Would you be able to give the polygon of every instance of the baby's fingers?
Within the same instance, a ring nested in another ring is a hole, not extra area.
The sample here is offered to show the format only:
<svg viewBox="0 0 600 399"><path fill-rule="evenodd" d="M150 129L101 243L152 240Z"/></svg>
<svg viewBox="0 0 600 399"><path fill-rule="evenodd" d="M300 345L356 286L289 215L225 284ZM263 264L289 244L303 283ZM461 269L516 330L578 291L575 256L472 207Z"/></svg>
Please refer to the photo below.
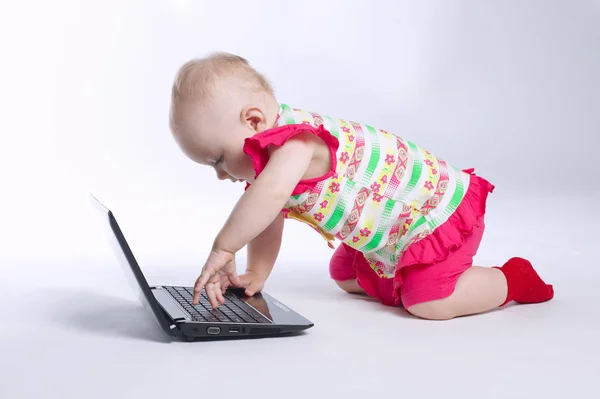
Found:
<svg viewBox="0 0 600 399"><path fill-rule="evenodd" d="M223 305L225 304L225 299L220 285L217 285L216 290L216 297L222 306Z"/></svg>
<svg viewBox="0 0 600 399"><path fill-rule="evenodd" d="M227 290L231 285L231 284L227 276L222 276L221 279L220 287L222 292L225 293Z"/></svg>
<svg viewBox="0 0 600 399"><path fill-rule="evenodd" d="M211 280L206 287L206 293L210 303L213 309L217 309L219 305L220 299L223 297L220 286L220 280L218 276L214 276ZM224 303L224 298L223 301Z"/></svg>
<svg viewBox="0 0 600 399"><path fill-rule="evenodd" d="M263 287L263 283L260 282L252 281L248 286L245 291L246 296L254 296L256 293L261 291Z"/></svg>
<svg viewBox="0 0 600 399"><path fill-rule="evenodd" d="M199 302L202 290L206 285L211 278L213 276L217 273L211 266L207 266L203 268L203 269L201 274L196 281L194 288L194 294L192 304L196 306Z"/></svg>
<svg viewBox="0 0 600 399"><path fill-rule="evenodd" d="M242 284L242 283L239 276L235 270L235 269L227 275L228 279L231 284L236 287L240 287Z"/></svg>
<svg viewBox="0 0 600 399"><path fill-rule="evenodd" d="M196 281L194 287L193 291L194 291L192 302L193 305L197 305L199 302L202 291L205 286L205 281L204 283L201 275Z"/></svg>
<svg viewBox="0 0 600 399"><path fill-rule="evenodd" d="M218 307L218 303L216 299L216 295L215 288L213 284L208 284L206 287L206 294L211 305L214 310Z"/></svg>

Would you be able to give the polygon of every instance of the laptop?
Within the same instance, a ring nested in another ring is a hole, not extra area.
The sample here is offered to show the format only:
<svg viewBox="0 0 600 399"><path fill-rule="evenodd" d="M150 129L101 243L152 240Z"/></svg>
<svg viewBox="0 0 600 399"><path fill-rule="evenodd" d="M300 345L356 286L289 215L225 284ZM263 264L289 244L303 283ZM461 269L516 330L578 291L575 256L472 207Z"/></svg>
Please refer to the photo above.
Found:
<svg viewBox="0 0 600 399"><path fill-rule="evenodd" d="M204 291L198 305L192 306L193 288L176 286L150 286L136 260L133 253L124 236L112 211L91 195L92 202L102 215L110 243L125 272L132 287L136 290L143 305L151 310L163 331L175 339L185 340L263 337L293 334L311 328L314 324L265 292L259 293L251 297L244 296L244 290L227 290L225 294L225 305L221 305L217 310L213 310Z"/></svg>

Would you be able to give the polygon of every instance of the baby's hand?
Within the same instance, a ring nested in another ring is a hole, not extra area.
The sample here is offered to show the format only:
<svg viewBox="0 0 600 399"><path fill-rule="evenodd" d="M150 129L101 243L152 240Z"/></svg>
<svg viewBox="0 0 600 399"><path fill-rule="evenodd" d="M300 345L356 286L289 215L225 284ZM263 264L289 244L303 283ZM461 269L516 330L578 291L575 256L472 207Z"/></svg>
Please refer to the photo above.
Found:
<svg viewBox="0 0 600 399"><path fill-rule="evenodd" d="M239 280L240 284L238 285L233 284L230 280L224 277L221 280L221 291L225 292L230 286L236 288L245 288L245 295L252 296L261 291L264 287L265 282L267 278L254 271L246 271L245 273L239 276Z"/></svg>
<svg viewBox="0 0 600 399"><path fill-rule="evenodd" d="M240 278L237 274L236 269L234 254L224 251L212 250L202 270L201 274L196 281L194 289L193 305L198 305L203 288L206 288L206 294L213 308L216 309L220 303L224 305L225 301L223 294L222 285L222 280L228 281L235 286L241 286Z"/></svg>

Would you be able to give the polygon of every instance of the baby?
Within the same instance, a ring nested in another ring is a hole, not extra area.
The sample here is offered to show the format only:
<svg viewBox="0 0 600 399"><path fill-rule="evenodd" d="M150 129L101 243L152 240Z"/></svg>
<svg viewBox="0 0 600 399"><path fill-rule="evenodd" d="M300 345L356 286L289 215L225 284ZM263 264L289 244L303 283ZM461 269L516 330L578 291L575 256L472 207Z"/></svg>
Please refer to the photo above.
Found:
<svg viewBox="0 0 600 399"><path fill-rule="evenodd" d="M367 125L296 109L277 101L270 83L241 57L219 52L203 59L192 60L181 67L173 84L170 124L174 138L185 154L194 162L214 168L219 179L246 183L246 189L214 241L211 252L195 284L193 302L197 305L203 288L214 309L224 302L223 292L229 287L245 288L246 295L252 296L262 289L278 257L285 218L293 218L308 224L323 236L332 248L335 238L341 241L330 262L330 275L337 285L349 293L366 294L389 306L401 306L419 318L441 320L484 312L511 302L536 303L553 299L553 288L541 279L527 259L511 258L501 267L480 267L471 265L484 231L484 217L487 197L494 186L469 170L462 171L406 139ZM248 250L248 267L243 275L236 274L235 254L246 246Z"/></svg>

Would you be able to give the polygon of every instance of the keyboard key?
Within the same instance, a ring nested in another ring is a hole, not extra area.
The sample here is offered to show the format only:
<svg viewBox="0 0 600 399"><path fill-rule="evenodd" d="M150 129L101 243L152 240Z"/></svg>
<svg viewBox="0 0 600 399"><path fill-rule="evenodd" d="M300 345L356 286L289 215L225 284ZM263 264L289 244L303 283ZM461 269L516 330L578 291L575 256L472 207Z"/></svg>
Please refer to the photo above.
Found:
<svg viewBox="0 0 600 399"><path fill-rule="evenodd" d="M263 316L259 313L258 312L251 309L250 310L250 315L256 319L258 321L264 318L264 316Z"/></svg>
<svg viewBox="0 0 600 399"><path fill-rule="evenodd" d="M233 316L230 316L231 321L237 323L244 323L244 320L236 315L231 315Z"/></svg>
<svg viewBox="0 0 600 399"><path fill-rule="evenodd" d="M235 310L235 313L240 317L246 322L253 323L257 321L244 310L246 309L244 309L236 303L234 304L239 308Z"/></svg>
<svg viewBox="0 0 600 399"><path fill-rule="evenodd" d="M239 315L244 321L245 322L249 323L253 323L256 321L253 318L248 315L244 313L240 312Z"/></svg>

